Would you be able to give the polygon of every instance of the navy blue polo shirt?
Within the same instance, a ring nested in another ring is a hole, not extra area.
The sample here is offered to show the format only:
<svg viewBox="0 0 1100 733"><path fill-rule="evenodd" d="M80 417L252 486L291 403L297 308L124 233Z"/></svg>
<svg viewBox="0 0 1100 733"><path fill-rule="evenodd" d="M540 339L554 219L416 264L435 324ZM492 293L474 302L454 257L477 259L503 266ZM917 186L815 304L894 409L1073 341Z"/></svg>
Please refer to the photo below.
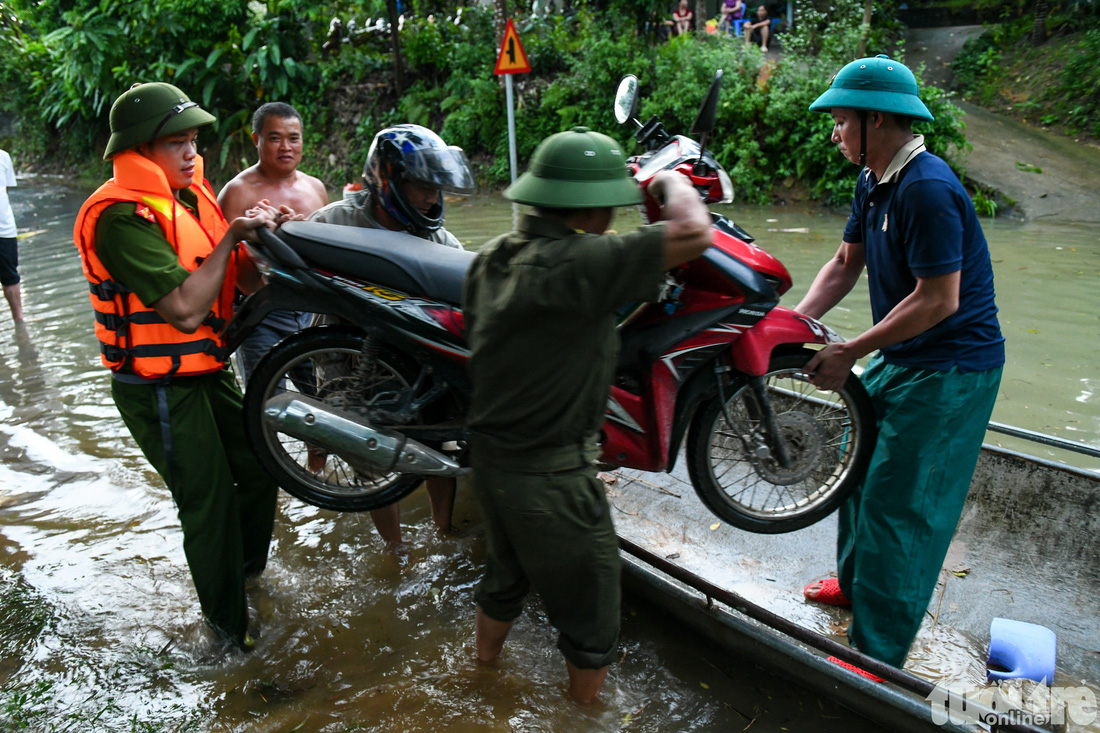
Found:
<svg viewBox="0 0 1100 733"><path fill-rule="evenodd" d="M932 277L961 271L959 308L955 313L914 338L882 349L886 362L901 366L946 371L957 365L962 372L987 370L1004 364L1004 340L999 327L995 302L993 274L988 247L970 197L948 165L940 158L924 150L923 138L919 136L903 148L891 163L880 183L868 168L862 172L857 183L850 217L844 232L844 241L864 244L873 319L877 324L902 300L915 290L917 277Z"/></svg>

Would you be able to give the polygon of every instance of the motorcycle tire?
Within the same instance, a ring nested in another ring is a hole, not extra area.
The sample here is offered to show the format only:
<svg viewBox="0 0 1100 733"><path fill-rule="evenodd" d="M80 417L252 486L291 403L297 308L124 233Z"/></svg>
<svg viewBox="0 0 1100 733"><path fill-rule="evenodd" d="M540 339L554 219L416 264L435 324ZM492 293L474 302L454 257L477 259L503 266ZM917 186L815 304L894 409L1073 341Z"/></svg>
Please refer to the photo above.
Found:
<svg viewBox="0 0 1100 733"><path fill-rule="evenodd" d="M421 484L424 477L412 474L372 472L354 468L339 456L280 432L264 421L264 406L271 397L286 391L297 391L349 411L364 411L367 400L381 392L408 389L418 372L411 360L397 352L383 348L377 355L368 384L360 385L353 366L362 356L363 336L351 330L322 327L306 329L283 340L259 362L249 380L244 400L245 425L251 446L261 465L273 476L280 487L302 501L321 508L344 512L361 512L382 508L405 497Z"/></svg>
<svg viewBox="0 0 1100 733"><path fill-rule="evenodd" d="M767 392L790 454L790 465L782 468L768 444L753 391L745 378L734 380L726 392L725 410L718 395L700 406L689 429L687 444L688 471L697 494L710 511L731 525L754 533L773 534L789 532L814 524L833 512L863 480L876 439L876 421L871 400L857 377L851 373L840 392L823 392L812 385L802 369L815 352L804 348L801 353L774 358L764 376Z"/></svg>

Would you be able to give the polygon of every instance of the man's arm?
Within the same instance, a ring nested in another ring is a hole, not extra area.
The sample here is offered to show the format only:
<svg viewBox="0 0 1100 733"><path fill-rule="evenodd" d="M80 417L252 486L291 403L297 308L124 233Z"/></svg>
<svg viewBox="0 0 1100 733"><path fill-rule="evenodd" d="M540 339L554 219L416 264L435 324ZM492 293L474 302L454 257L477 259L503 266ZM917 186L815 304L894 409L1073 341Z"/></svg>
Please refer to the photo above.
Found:
<svg viewBox="0 0 1100 733"><path fill-rule="evenodd" d="M812 284L809 290L795 310L815 318L820 318L839 303L851 291L865 268L865 255L862 243L843 242L834 257L822 267Z"/></svg>
<svg viewBox="0 0 1100 733"><path fill-rule="evenodd" d="M211 253L180 285L149 305L167 322L184 333L194 333L206 318L221 290L230 258L237 242L242 240L257 241L256 229L262 226L274 230L276 226L275 220L277 212L270 206L258 205L250 211L250 216L234 218L227 231Z"/></svg>
<svg viewBox="0 0 1100 733"><path fill-rule="evenodd" d="M670 269L701 256L711 244L711 217L699 194L681 174L670 171L663 171L650 183L649 192L659 199L663 198L662 210L665 223L663 248L665 269Z"/></svg>
<svg viewBox="0 0 1100 733"><path fill-rule="evenodd" d="M806 369L815 385L824 390L838 390L843 386L848 374L858 359L876 350L913 338L939 323L958 310L961 270L943 275L917 279L916 289L900 302L877 324L856 338L844 343L827 345L808 362Z"/></svg>

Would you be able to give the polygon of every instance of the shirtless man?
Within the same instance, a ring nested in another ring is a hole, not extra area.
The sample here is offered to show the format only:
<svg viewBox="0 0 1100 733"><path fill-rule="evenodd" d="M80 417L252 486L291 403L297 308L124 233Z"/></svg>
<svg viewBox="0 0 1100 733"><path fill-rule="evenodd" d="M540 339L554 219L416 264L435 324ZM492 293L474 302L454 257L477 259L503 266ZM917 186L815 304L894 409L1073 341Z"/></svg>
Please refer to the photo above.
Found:
<svg viewBox="0 0 1100 733"><path fill-rule="evenodd" d="M302 155L302 117L292 106L281 102L271 102L263 105L254 112L252 138L258 151L259 162L240 173L221 190L217 200L223 212L230 221L265 198L275 208L286 207L293 216L304 217L328 203L327 189L320 180L298 170ZM238 366L245 386L258 361L279 341L286 336L308 326L310 314L280 310L272 313L248 336L237 351Z"/></svg>

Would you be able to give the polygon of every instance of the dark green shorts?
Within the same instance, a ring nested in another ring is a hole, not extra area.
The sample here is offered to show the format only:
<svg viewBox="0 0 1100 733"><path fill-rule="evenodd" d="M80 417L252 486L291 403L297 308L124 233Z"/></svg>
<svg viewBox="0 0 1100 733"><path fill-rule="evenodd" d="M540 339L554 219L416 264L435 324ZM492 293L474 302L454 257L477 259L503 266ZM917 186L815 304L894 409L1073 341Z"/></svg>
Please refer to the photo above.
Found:
<svg viewBox="0 0 1100 733"><path fill-rule="evenodd" d="M489 552L486 571L474 594L478 604L489 617L501 621L511 621L521 613L525 596L531 587L541 596L551 624L560 632L558 646L568 660L581 669L597 669L610 664L617 646L620 620L620 563L618 545L602 483L596 476L595 468L586 467L563 473L533 474L494 470L492 460L479 460L474 452L474 489L485 517Z"/></svg>

